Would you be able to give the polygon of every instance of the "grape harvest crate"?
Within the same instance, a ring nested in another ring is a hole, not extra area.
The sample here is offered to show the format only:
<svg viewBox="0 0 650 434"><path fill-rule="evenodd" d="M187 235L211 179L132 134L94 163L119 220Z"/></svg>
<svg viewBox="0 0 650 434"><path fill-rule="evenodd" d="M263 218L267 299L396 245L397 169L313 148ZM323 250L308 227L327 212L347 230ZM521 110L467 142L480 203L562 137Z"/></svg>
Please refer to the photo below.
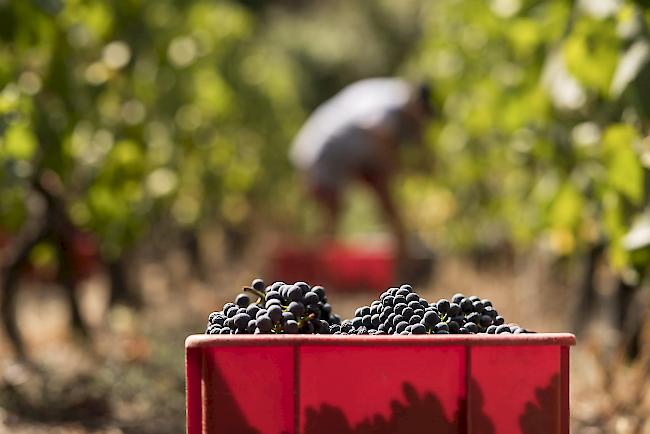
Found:
<svg viewBox="0 0 650 434"><path fill-rule="evenodd" d="M186 387L187 434L284 434L420 434L569 434L569 348L576 343L572 334L528 334L523 335L378 336L268 335L229 336L219 335L193 335L186 339Z"/></svg>
<svg viewBox="0 0 650 434"><path fill-rule="evenodd" d="M378 288L388 288L397 280L408 281L412 283L427 280L433 267L433 257L424 252L412 253L409 258L408 263L410 274L401 279L396 279L397 261L392 248L388 245L375 245L367 246L351 244L331 243L319 246L306 246L296 242L280 246L270 254L267 275L274 276L274 280L281 280L286 282L305 281L318 281L329 289L351 292L366 291L374 291Z"/></svg>

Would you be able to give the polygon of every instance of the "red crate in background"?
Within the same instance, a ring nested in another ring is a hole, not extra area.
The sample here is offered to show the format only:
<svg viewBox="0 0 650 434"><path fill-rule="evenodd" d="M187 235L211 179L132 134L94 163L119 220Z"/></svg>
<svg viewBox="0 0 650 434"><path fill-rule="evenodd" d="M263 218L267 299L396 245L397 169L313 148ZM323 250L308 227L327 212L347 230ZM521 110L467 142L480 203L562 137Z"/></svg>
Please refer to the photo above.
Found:
<svg viewBox="0 0 650 434"><path fill-rule="evenodd" d="M349 291L374 290L390 287L398 283L397 268L397 260L389 244L349 244L335 243L318 246L310 246L293 243L292 244L279 246L270 255L267 275L273 279L288 282L304 281L324 285L329 289ZM433 259L425 255L409 258L410 269L414 270L417 275L403 276L404 280L413 283L421 282L428 277Z"/></svg>
<svg viewBox="0 0 650 434"><path fill-rule="evenodd" d="M186 340L187 434L370 434L411 434L424 433L449 434L569 434L569 347L575 344L575 336L568 334L532 334L514 336L474 335L434 336L243 336L193 335Z"/></svg>

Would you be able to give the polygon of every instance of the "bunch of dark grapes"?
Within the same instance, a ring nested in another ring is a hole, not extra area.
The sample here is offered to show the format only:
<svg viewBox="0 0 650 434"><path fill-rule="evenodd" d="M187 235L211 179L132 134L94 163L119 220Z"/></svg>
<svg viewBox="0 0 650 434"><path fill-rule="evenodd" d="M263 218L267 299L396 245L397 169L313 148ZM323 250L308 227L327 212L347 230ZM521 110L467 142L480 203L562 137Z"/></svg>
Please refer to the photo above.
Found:
<svg viewBox="0 0 650 434"><path fill-rule="evenodd" d="M506 324L504 318L500 316L489 300L474 296L468 297L460 293L453 296L451 300L443 299L431 304L412 290L411 285L403 285L398 288L391 288L381 294L380 299L373 301L371 305L358 308L353 319L344 321L339 325L335 324L330 326L330 332L334 334L381 335L396 334L400 335L449 334L516 334L527 333L526 330L514 324Z"/></svg>
<svg viewBox="0 0 650 434"><path fill-rule="evenodd" d="M234 303L226 303L222 311L212 312L209 317L206 334L329 334L331 325L340 324L341 320L339 316L332 313L331 305L327 301L325 289L321 286L310 287L306 282L297 282L291 285L283 282L275 282L267 287L262 279L255 279L249 287L244 287L245 293L238 295Z"/></svg>

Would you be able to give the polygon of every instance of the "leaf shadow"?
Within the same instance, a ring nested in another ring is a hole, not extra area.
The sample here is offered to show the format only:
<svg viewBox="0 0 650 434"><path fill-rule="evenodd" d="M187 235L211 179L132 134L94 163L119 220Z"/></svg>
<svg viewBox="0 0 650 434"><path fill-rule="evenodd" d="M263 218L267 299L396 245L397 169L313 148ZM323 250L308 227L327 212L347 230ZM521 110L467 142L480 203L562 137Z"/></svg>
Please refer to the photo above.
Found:
<svg viewBox="0 0 650 434"><path fill-rule="evenodd" d="M354 425L350 423L343 410L328 404L323 404L317 409L310 407L306 409L305 415L306 419L303 434L414 434L422 432L434 432L438 434L455 434L467 432L467 401L464 397L458 400L458 409L451 419L446 416L441 400L429 391L419 393L411 383L403 383L402 390L404 401L394 398L390 403L390 412L388 416L375 414ZM480 423L480 434L496 434L490 419L480 409L483 399L480 390L472 381L474 406L479 409L474 416Z"/></svg>
<svg viewBox="0 0 650 434"><path fill-rule="evenodd" d="M548 434L551 425L559 427L560 423L560 407L561 403L560 396L560 379L559 374L555 374L550 379L548 384L544 387L535 389L535 401L529 402L525 405L524 411L519 420L522 434Z"/></svg>

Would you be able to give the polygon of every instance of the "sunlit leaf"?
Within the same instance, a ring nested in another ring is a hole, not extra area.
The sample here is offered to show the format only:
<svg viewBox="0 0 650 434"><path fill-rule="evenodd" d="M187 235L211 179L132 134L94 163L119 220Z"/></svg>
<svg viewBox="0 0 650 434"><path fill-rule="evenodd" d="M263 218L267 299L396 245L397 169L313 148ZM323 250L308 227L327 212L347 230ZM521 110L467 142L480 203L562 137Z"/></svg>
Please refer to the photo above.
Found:
<svg viewBox="0 0 650 434"><path fill-rule="evenodd" d="M22 159L30 159L34 154L38 146L37 139L27 124L21 123L16 123L9 127L1 143L0 152L9 158Z"/></svg>
<svg viewBox="0 0 650 434"><path fill-rule="evenodd" d="M618 61L620 43L616 34L615 26L612 21L595 19L583 16L575 24L571 33L564 43L563 56L569 72L583 84L604 95L608 94Z"/></svg>
<svg viewBox="0 0 650 434"><path fill-rule="evenodd" d="M551 225L559 228L571 229L577 227L582 215L584 200L582 195L571 182L566 182L561 188L553 202L549 214Z"/></svg>
<svg viewBox="0 0 650 434"><path fill-rule="evenodd" d="M639 157L634 149L634 144L638 137L634 128L628 125L619 124L610 126L605 132L603 139L603 147L604 159L607 169L607 178L610 185L625 196L634 203L638 203L643 199L644 185L644 180L643 169Z"/></svg>

